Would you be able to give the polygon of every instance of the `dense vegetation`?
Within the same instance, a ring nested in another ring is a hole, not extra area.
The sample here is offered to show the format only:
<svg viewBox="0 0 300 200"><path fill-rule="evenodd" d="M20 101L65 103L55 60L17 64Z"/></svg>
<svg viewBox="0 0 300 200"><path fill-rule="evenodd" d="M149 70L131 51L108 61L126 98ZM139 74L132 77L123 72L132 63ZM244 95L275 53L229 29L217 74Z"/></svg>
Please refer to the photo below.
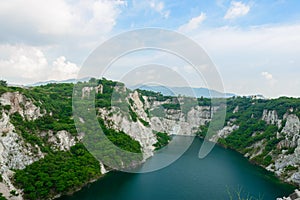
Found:
<svg viewBox="0 0 300 200"><path fill-rule="evenodd" d="M128 135L121 131L120 132L113 129L107 128L104 123L104 122L100 117L98 120L101 127L104 133L111 142L123 150L135 153L141 153L141 147L140 143L134 140Z"/></svg>
<svg viewBox="0 0 300 200"><path fill-rule="evenodd" d="M0 86L2 86L6 87L7 86L7 82L3 80L0 80Z"/></svg>
<svg viewBox="0 0 300 200"><path fill-rule="evenodd" d="M138 118L138 115L134 112L130 106L128 106L129 112L129 114L133 122L137 122Z"/></svg>
<svg viewBox="0 0 300 200"><path fill-rule="evenodd" d="M162 107L166 109L180 110L181 108L180 104L178 103L164 103L166 104L162 104Z"/></svg>
<svg viewBox="0 0 300 200"><path fill-rule="evenodd" d="M129 111L127 106L128 106L125 100L126 96L129 94L129 90L127 89L123 83L112 81L104 78L99 80L93 79L90 80L89 83L77 84L78 89L85 86L96 86L101 84L103 87L103 91L96 94L95 95L95 107L100 108L111 108L111 106L117 106L121 108L121 110Z"/></svg>
<svg viewBox="0 0 300 200"><path fill-rule="evenodd" d="M277 113L279 118L283 118L283 115L288 112L289 113L293 113L300 117L300 99L298 98L281 97L277 99L268 100L262 99L253 99L245 97L234 97L227 100L227 119L233 118L237 118L240 121L244 121L248 118L261 119L262 115L264 109L271 110L276 110ZM238 106L239 108L239 112L233 113L233 110ZM290 110L291 108L295 109L291 112Z"/></svg>
<svg viewBox="0 0 300 200"><path fill-rule="evenodd" d="M33 200L36 199L47 199L53 196L58 193L67 193L72 191L77 188L81 187L87 182L100 176L101 175L100 170L99 162L88 152L82 144L78 144L73 146L69 152L62 152L60 151L49 154L43 159L28 166L23 170L16 171L15 177L15 184L24 189L24 198Z"/></svg>
<svg viewBox="0 0 300 200"><path fill-rule="evenodd" d="M248 148L256 142L260 141L264 139L265 141L265 147L260 155L257 156L252 159L255 162L267 166L272 163L272 159L271 155L268 155L272 150L277 151L276 146L283 138L276 138L276 134L279 127L272 125L268 125L268 127L264 121L258 121L258 122L254 119L250 119L244 122L240 123L240 128L232 132L228 137L224 139L220 139L220 143L224 145L235 149L243 153L247 153L252 148ZM258 133L255 136L254 133Z"/></svg>
<svg viewBox="0 0 300 200"><path fill-rule="evenodd" d="M264 121L262 119L262 114L264 110L276 110L278 117L282 119L285 113L291 113L296 114L299 118L300 99L283 97L276 99L268 100L258 99L254 99L243 97L234 97L227 100L227 110L226 123L230 121L240 127L231 133L228 137L219 139L219 143L225 146L236 150L244 154L246 153L256 151L250 146L259 141L263 142L260 148L262 148L262 153L252 159L256 163L267 166L273 162L273 156L279 153L279 150L276 148L278 143L285 138L281 137L277 138L276 133L282 131L275 125L269 125ZM202 126L198 134L204 138L208 126ZM293 152L294 148L288 149L288 153ZM232 112L237 108L238 108L238 112ZM285 122L283 119L282 126Z"/></svg>
<svg viewBox="0 0 300 200"><path fill-rule="evenodd" d="M6 200L5 196L4 198L2 193L0 193L0 194L0 200Z"/></svg>
<svg viewBox="0 0 300 200"><path fill-rule="evenodd" d="M207 98L201 97L197 99L199 107L200 106L210 106L211 104L211 100Z"/></svg>
<svg viewBox="0 0 300 200"><path fill-rule="evenodd" d="M170 96L165 96L158 92L156 92L144 90L137 89L137 91L143 96L145 96L152 97L148 100L164 101L172 99L174 99L174 97Z"/></svg>
<svg viewBox="0 0 300 200"><path fill-rule="evenodd" d="M156 150L160 149L167 145L171 139L171 138L167 133L159 132L154 131L154 135L155 133L158 141L156 144L153 145L156 147Z"/></svg>
<svg viewBox="0 0 300 200"><path fill-rule="evenodd" d="M19 92L33 100L34 104L40 107L44 116L34 120L24 119L20 114L16 113L10 116L11 122L15 125L17 133L33 146L37 144L46 156L42 159L28 166L23 170L16 171L15 182L18 186L24 189L25 199L46 199L58 193L67 193L83 185L90 180L100 176L98 161L88 152L82 144L78 144L66 152L55 151L49 146L47 136L41 136L41 132L53 131L55 135L58 131L65 130L76 136L77 132L73 117L72 104L73 84L49 84L27 89L7 86L6 82L0 82L0 95L6 92ZM219 143L227 147L235 149L244 154L253 150L250 146L264 139L263 149L261 154L253 158L254 162L266 166L273 162L273 155L277 153L276 146L283 138L277 138L275 132L280 131L277 126L267 124L261 120L263 109L276 110L281 119L285 113L293 113L300 117L300 99L284 97L272 100L256 100L244 97L235 97L227 99L227 110L226 123L230 122L239 125L239 129L234 131L225 139L220 139ZM94 146L99 153L99 146L101 151L98 158L103 158L104 163L117 163L111 166L117 166L121 163L126 166L131 166L141 160L141 145L125 133L121 131L117 131L106 126L102 118L97 118L104 133L110 141L121 149L130 152L140 154L133 157L124 157L122 153L108 145L106 140L97 141ZM146 126L150 126L148 122L138 116L134 109L133 101L126 102L125 99L130 91L125 88L124 84L104 79L98 80L92 79L87 83L79 83L79 89L92 84L103 86L103 93L96 93L94 103L97 108L105 108L109 111L114 104L128 115L133 122L140 122ZM145 110L148 116L155 115L163 118L168 110L180 110L185 114L193 106L197 105L204 106L211 106L211 100L204 98L192 99L194 98L164 96L159 93L149 91L139 90L141 102L145 101L142 95L147 96L150 102L154 100L163 102L161 106L151 110ZM166 133L154 132L158 141L155 145L156 149L160 149L168 144L171 138ZM200 127L199 135L204 138L209 124ZM11 107L0 105L0 109L8 113ZM81 130L88 135L97 129L90 127L91 131ZM84 100L80 89L78 97ZM292 153L295 149L289 148L287 153ZM288 170L295 170L291 165ZM238 107L239 112L233 112ZM106 155L112 155L110 157L102 157ZM117 86L118 92L115 92ZM0 196L0 200L4 198Z"/></svg>
<svg viewBox="0 0 300 200"><path fill-rule="evenodd" d="M34 105L41 107L41 112L46 111L47 113L44 117L40 118L33 123L30 128L41 130L53 130L57 131L62 130L66 130L73 134L76 134L76 131L72 117L72 100L73 84L63 83L65 84L49 84L44 86L40 86L27 89L15 87L6 87L0 86L0 95L6 92L19 92L23 94L27 97L34 100Z"/></svg>
<svg viewBox="0 0 300 200"><path fill-rule="evenodd" d="M23 94L28 98L32 99L34 104L40 107L43 116L35 120L30 120L22 117L19 113L15 113L10 116L12 122L16 128L16 132L27 142L33 146L37 144L40 148L46 154L45 158L38 161L28 166L23 170L18 170L14 178L17 186L24 189L25 199L45 199L50 197L59 193L66 193L80 187L90 180L100 176L99 166L99 162L86 150L82 144L78 144L69 151L65 152L57 151L53 150L48 142L48 136L42 135L41 132L46 132L51 131L55 134L61 130L66 130L76 137L77 133L73 118L72 103L73 84L51 84L30 88L7 87L3 83L0 87L0 95L6 92L19 92ZM118 132L112 129L105 127L103 122L99 124L109 140L120 148L127 151L137 153L141 153L141 147L139 143L123 132ZM102 80L90 80L103 85L103 94L97 94L95 101L96 106L109 108L111 105L111 97L114 87L118 83L104 79ZM11 106L6 106L0 105L0 109L8 112ZM125 98L121 95L115 95L116 98ZM86 83L80 83L82 87L90 84ZM122 162L122 155L116 155ZM125 87L121 83L117 87ZM142 123L147 124L148 122L142 120Z"/></svg>

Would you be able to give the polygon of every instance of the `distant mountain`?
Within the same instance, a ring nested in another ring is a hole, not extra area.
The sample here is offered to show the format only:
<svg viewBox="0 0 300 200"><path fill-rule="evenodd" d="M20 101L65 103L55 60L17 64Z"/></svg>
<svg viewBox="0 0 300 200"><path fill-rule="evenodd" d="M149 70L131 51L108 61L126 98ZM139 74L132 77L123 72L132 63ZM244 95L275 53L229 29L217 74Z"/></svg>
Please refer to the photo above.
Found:
<svg viewBox="0 0 300 200"><path fill-rule="evenodd" d="M230 93L224 93L214 90L210 90L206 88L199 88L179 87L167 87L163 86L145 85L137 85L133 86L129 86L127 87L133 90L136 89L146 90L156 92L158 92L165 96L176 96L178 95L196 97L198 98L203 97L208 98L215 97L213 98L224 97L228 98L230 97L237 96L236 94ZM81 81L79 82L89 81L91 77L87 77L78 80L76 79L70 79L58 81L54 80L51 80L43 82L39 82L31 84L25 85L27 87L32 87L37 86L46 85L50 83L58 83L56 84L63 83L75 83Z"/></svg>
<svg viewBox="0 0 300 200"><path fill-rule="evenodd" d="M54 80L51 80L43 82L39 82L31 84L27 84L26 86L31 87L37 86L46 85L50 83L74 83L88 81L90 80L90 77L84 77L86 78L78 79L70 79L58 81Z"/></svg>
<svg viewBox="0 0 300 200"><path fill-rule="evenodd" d="M149 90L147 91L159 92L164 95L167 96L175 96L179 95L186 96L198 97L196 98L202 97L209 98L214 97L212 98L224 97L228 98L230 97L237 96L236 94L230 93L224 93L214 90L210 90L206 88L199 88L179 87L169 87L159 86L141 85L135 85L128 88L135 90L133 89Z"/></svg>

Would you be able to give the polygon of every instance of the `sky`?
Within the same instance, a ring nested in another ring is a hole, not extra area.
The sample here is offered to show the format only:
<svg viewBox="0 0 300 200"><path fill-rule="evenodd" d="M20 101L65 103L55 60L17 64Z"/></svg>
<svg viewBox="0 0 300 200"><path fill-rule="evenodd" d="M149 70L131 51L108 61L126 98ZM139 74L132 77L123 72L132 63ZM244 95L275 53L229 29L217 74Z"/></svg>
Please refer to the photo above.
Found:
<svg viewBox="0 0 300 200"><path fill-rule="evenodd" d="M262 94L267 97L291 96L300 97L300 1L292 0L251 0L247 1L215 0L187 0L183 1L165 0L130 0L126 1L118 0L54 0L50 1L34 0L11 0L9 1L0 1L0 78L5 80L12 84L27 84L50 80L63 80L77 77L78 72L85 61L96 48L108 39L121 33L132 30L150 27L160 28L175 31L190 38L202 47L213 62L221 77L225 91L241 95ZM194 75L193 68L185 63L163 52L144 51L123 57L106 74L106 78L117 79L127 76L127 72L121 69L119 65L131 67L137 62L140 66L155 63L169 67L190 81L190 85L194 87L206 87L204 77L200 82ZM170 85L175 86L174 82Z"/></svg>

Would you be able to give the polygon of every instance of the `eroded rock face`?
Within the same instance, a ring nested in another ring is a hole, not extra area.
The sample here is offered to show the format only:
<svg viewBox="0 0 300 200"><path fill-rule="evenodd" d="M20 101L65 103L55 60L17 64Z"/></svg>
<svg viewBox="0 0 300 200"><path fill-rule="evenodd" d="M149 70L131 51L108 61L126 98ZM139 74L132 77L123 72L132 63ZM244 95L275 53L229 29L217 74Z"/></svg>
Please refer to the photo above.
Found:
<svg viewBox="0 0 300 200"><path fill-rule="evenodd" d="M300 185L300 137L299 133L300 129L300 122L298 117L294 114L285 114L282 120L281 118L280 120L275 110L263 110L262 120L266 121L267 124L277 125L280 131L281 132L274 132L274 137L278 139L282 139L277 145L277 150L281 152L273 155L269 151L269 155L272 155L273 163L266 167L267 170L272 171L284 180L289 182L293 182ZM248 151L244 156L251 159L262 154L267 142L266 139L262 139L247 147ZM237 130L239 127L229 122L226 126L210 139L214 142L217 142L219 138L225 138L235 130ZM255 132L251 134L254 137L263 132ZM287 120L283 127L281 129L283 119ZM288 149L294 149L293 152L288 154ZM291 169L293 170L287 170L287 168Z"/></svg>
<svg viewBox="0 0 300 200"><path fill-rule="evenodd" d="M254 143L254 144L249 147L252 149L253 149L253 151L245 154L244 156L250 159L252 159L257 156L261 154L262 154L263 151L265 147L264 144L265 140L264 139L259 141L258 141Z"/></svg>
<svg viewBox="0 0 300 200"><path fill-rule="evenodd" d="M300 138L299 132L300 128L300 124L299 119L296 115L292 114L291 115L287 115L285 116L286 120L285 126L283 128L279 136L286 138L280 142L278 145L278 148L293 148L297 147L298 143L298 139Z"/></svg>
<svg viewBox="0 0 300 200"><path fill-rule="evenodd" d="M101 94L103 93L103 85L101 84L97 85L99 86L91 87L83 87L81 91L82 93L82 98L87 98L85 97L89 98L92 91L95 90L95 93L98 94L98 93Z"/></svg>
<svg viewBox="0 0 300 200"><path fill-rule="evenodd" d="M23 169L27 166L40 159L44 157L44 156L40 149L37 145L33 146L30 144L25 142L22 137L21 137L15 132L15 128L9 121L9 115L3 112L0 121L0 170L3 181L0 188L0 192L3 193L6 198L18 199L22 199L21 195L17 197L9 197L9 191L16 190L19 194L21 191L15 188L12 183L11 179L14 173L13 173L12 169Z"/></svg>
<svg viewBox="0 0 300 200"><path fill-rule="evenodd" d="M299 135L300 126L300 122L298 117L296 115L292 114L290 115L288 115L286 119L286 123L282 131L282 133L286 133L289 136Z"/></svg>
<svg viewBox="0 0 300 200"><path fill-rule="evenodd" d="M285 175L284 179L287 181L290 181L300 185L300 173L299 169L300 163L300 138L299 134L300 126L299 118L296 115L292 114L286 114L284 117L286 120L285 126L283 127L282 131L278 134L277 135L284 138L277 146L278 149L291 148L295 148L294 152L291 154L286 154L287 150L281 150L281 154L280 154L275 158L274 159L275 163L274 164L274 169L273 171L279 176ZM286 168L290 166L291 166L296 170L287 171Z"/></svg>
<svg viewBox="0 0 300 200"><path fill-rule="evenodd" d="M163 117L155 116L150 114L153 108L159 108L163 109L161 105L172 102L170 99L163 101L156 101L150 97L142 96L136 91L128 94L126 98L128 104L133 111L137 114L138 118L135 123L131 118L129 113L123 112L119 108L114 106L110 109L103 108L99 108L98 113L108 127L124 132L141 144L145 160L153 155L155 147L153 145L158 142L154 131L165 132L169 134L180 135L194 135L199 130L199 126L209 123L213 114L218 108L206 106L195 106L184 112L173 109L164 110L165 114ZM19 113L24 119L31 120L37 119L46 113L38 107L29 99L17 92L2 94L0 98L1 105L9 105L10 109L7 111L2 110L2 116L0 119L0 171L4 181L0 185L0 192L9 195L9 191L14 190L19 191L12 185L11 180L13 173L12 169L23 169L28 165L44 157L38 146L33 146L29 144L15 131L15 127L10 122L10 115L14 113ZM299 118L293 114L287 114L280 120L275 110L264 110L262 114L262 119L268 124L277 125L281 131L273 134L277 139L284 138L276 147L282 152L273 157L274 163L267 167L268 170L273 171L279 176L282 176L288 166L292 166L296 169L285 174L284 180L295 182L300 185L300 138L299 133L300 125ZM82 139L83 135L77 136L73 136L66 131L59 131L55 133L51 131L40 133L41 137L48 136L48 142L54 150L66 151ZM225 138L240 127L235 124L235 119L231 119L224 128L211 138L211 141L216 142L221 138ZM255 149L245 155L250 159L261 154L265 146L265 140L259 140L248 148ZM88 97L91 91L102 93L103 87L99 86L95 88L84 88L82 92L82 98ZM296 148L292 154L287 155L283 148ZM120 86L117 90L120 92L126 92L125 86ZM100 162L102 173L106 173L104 165ZM283 118L287 121L281 129ZM240 112L237 106L233 112ZM257 132L252 135L253 137L262 133ZM84 119L80 118L80 123L85 123ZM21 195L13 198L23 199Z"/></svg>
<svg viewBox="0 0 300 200"><path fill-rule="evenodd" d="M211 141L216 143L217 141L218 143L218 139L222 138L226 138L229 135L235 130L239 129L239 126L235 125L231 123L228 123L228 125L224 127L224 128L219 131L218 132L215 136L214 134L210 140Z"/></svg>
<svg viewBox="0 0 300 200"><path fill-rule="evenodd" d="M161 107L161 104L170 103L169 99L165 101L149 101L148 97L141 96L137 91L130 93L127 97L128 103L133 111L137 114L138 119L135 123L128 114L120 112L119 107L113 107L109 110L102 108L99 109L100 116L103 118L107 126L116 130L123 131L141 144L145 160L153 155L155 149L154 144L158 142L154 131L165 132L169 134L184 135L194 135L200 125L205 125L210 121L212 114L217 108L211 108L208 106L195 106L185 113L175 110L170 109L165 111L165 117L158 117L149 115L146 110L150 110L154 107ZM47 113L44 110L42 113L40 108L34 105L32 101L18 92L6 93L2 95L0 99L1 105L9 105L10 109L5 114L4 110L0 121L0 146L1 170L4 183L0 185L0 192L10 195L8 191L15 190L21 193L12 185L11 180L13 173L10 169L22 169L36 161L44 157L38 146L33 146L25 142L21 136L16 133L15 128L10 122L10 115L18 112L24 119L31 120L35 120ZM47 137L52 149L56 150L65 151L70 150L70 148L82 139L82 135L76 137L65 131L59 131L55 133L51 131L39 133L41 137ZM96 93L103 93L103 87L99 86L95 88L88 87L82 88L82 98L89 97L91 91L95 90ZM118 88L118 92L126 92L126 88L123 86ZM106 172L104 165L100 162L102 174ZM81 124L86 122L82 119L80 119ZM22 194L17 197L22 199ZM150 125L145 125L146 121Z"/></svg>
<svg viewBox="0 0 300 200"><path fill-rule="evenodd" d="M22 191L18 190L12 183L12 179L14 174L12 170L23 169L27 166L39 160L45 156L41 151L38 145L33 145L25 141L16 130L14 126L10 121L10 116L15 113L19 113L23 118L25 120L35 120L47 113L35 105L32 100L17 92L8 92L1 95L0 102L2 106L9 106L7 110L0 110L1 114L0 123L0 170L3 181L0 185L0 192L8 199L22 200ZM49 138L49 143L54 150L67 151L78 141L82 139L82 134L76 137L65 131L59 131L55 134L51 131L47 134ZM13 190L17 191L21 195L13 196L9 192ZM98 92L102 92L101 86L100 88L96 88ZM40 133L41 136L45 136L45 133Z"/></svg>
<svg viewBox="0 0 300 200"><path fill-rule="evenodd" d="M233 109L233 113L238 113L239 111L239 106L236 106L234 110Z"/></svg>
<svg viewBox="0 0 300 200"><path fill-rule="evenodd" d="M197 106L193 107L186 113L176 110L171 109L167 110L164 110L165 114L163 117L154 116L150 115L145 112L146 109L150 110L157 108L166 103L170 103L169 99L165 101L156 101L152 99L150 104L148 97L140 96L139 92L135 91L128 94L127 100L132 110L136 113L139 118L135 123L127 112L123 112L117 107L113 107L109 110L105 108L100 108L98 112L102 119L103 118L107 126L118 131L123 131L141 144L145 160L146 159L151 156L152 156L155 148L153 145L157 143L157 139L153 131L162 132L177 135L195 135L195 133L198 129L200 125L204 125L210 121L211 117L211 110L209 106ZM148 127L139 120L141 119L149 123ZM144 101L140 101L142 97Z"/></svg>
<svg viewBox="0 0 300 200"><path fill-rule="evenodd" d="M297 172L293 173L294 172L287 172L288 180L298 184L300 185L300 179L297 177L300 177L296 174L299 174L300 158L300 138L299 140L298 138L296 150L295 148L294 153L286 155L284 153L279 155L275 162L274 167L275 165L275 173L280 176L284 172L286 167L291 166L298 168Z"/></svg>
<svg viewBox="0 0 300 200"><path fill-rule="evenodd" d="M144 155L144 159L146 159L153 155L153 152L155 148L153 145L158 142L151 128L149 127L144 126L140 121L134 122L128 117L130 116L126 116L121 113L118 108L114 107L109 111L103 108L99 109L100 114L107 126L113 129L124 132L137 141L141 144L143 151ZM114 113L112 114L109 113Z"/></svg>
<svg viewBox="0 0 300 200"><path fill-rule="evenodd" d="M284 118L287 120L284 126L281 131L276 134L276 138L285 138L279 142L276 148L281 151L275 158L273 156L274 164L269 165L267 169L276 173L280 177L284 180L289 182L293 182L300 185L300 168L299 170L300 162L300 138L299 134L300 126L299 118L293 114L285 114ZM284 149L294 149L295 149L293 153L287 154L288 150ZM287 168L291 168L292 166L293 170L287 170Z"/></svg>
<svg viewBox="0 0 300 200"><path fill-rule="evenodd" d="M277 111L275 110L265 110L263 111L262 120L266 121L267 124L277 125L279 128L281 125L281 120L279 120L277 113Z"/></svg>
<svg viewBox="0 0 300 200"><path fill-rule="evenodd" d="M129 98L132 99L133 103L132 108L133 106L133 109L137 112L138 116L145 120L147 119L147 115L145 111L145 107L143 103L140 99L139 93L137 91L133 91L135 92L129 94Z"/></svg>
<svg viewBox="0 0 300 200"><path fill-rule="evenodd" d="M31 100L26 97L18 92L7 92L3 94L2 94L0 98L0 101L1 105L6 106L10 106L10 108L9 113L12 114L17 112L23 117L24 117L29 120L34 120L42 116L45 112L44 110L41 114L41 112L40 108L33 104L32 100Z"/></svg>
<svg viewBox="0 0 300 200"><path fill-rule="evenodd" d="M158 117L152 117L150 118L151 124L151 128L156 131L158 131L165 132L169 134L180 135L189 135L194 136L195 134L198 130L199 126L204 125L210 121L211 119L210 108L206 106L195 106L197 107L193 107L186 114L180 111L172 110L167 111L167 115L166 116L162 118Z"/></svg>
<svg viewBox="0 0 300 200"><path fill-rule="evenodd" d="M275 199L278 200L299 200L300 198L300 192L297 188L294 192L295 193L293 193L287 197L279 198Z"/></svg>
<svg viewBox="0 0 300 200"><path fill-rule="evenodd" d="M71 135L69 132L62 130L63 131L58 131L58 132L54 134L53 131L49 131L48 133L48 137L49 137L48 141L51 145L51 148L55 150L66 151L70 150L71 147L74 146L79 139L76 137Z"/></svg>

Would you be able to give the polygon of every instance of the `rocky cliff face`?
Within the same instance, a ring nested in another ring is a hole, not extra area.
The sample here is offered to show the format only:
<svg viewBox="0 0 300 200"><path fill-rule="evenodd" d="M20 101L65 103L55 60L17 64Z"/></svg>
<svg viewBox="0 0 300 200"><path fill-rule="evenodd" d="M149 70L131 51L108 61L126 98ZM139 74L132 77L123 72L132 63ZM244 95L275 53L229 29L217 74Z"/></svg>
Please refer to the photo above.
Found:
<svg viewBox="0 0 300 200"><path fill-rule="evenodd" d="M8 92L0 95L0 105L4 108L0 110L1 114L0 121L0 173L2 178L2 182L0 182L0 191L7 199L18 200L22 200L22 191L18 189L14 186L12 181L14 173L14 170L24 169L28 165L39 160L45 156L38 145L33 145L28 142L16 131L16 127L11 122L11 116L16 113L20 114L24 120L32 121L42 117L46 112L35 105L33 101L22 94L18 92ZM53 136L53 132L45 133L40 134L47 134L49 138L49 143L53 143L52 147L58 150L69 150L71 146L75 145L76 139L67 132L62 130ZM16 191L14 193L19 195L15 195L11 194L12 191Z"/></svg>
<svg viewBox="0 0 300 200"><path fill-rule="evenodd" d="M114 106L109 109L105 108L98 108L99 115L110 128L124 132L141 144L144 157L146 159L153 155L155 149L154 144L157 143L157 138L154 132L163 132L168 134L183 135L194 135L200 125L205 125L210 121L211 115L210 106L197 106L193 107L188 111L185 114L175 109L164 109L160 106L170 102L170 100L161 101L157 101L136 92L130 92L126 98L128 104L132 110L138 116L138 121L133 121L129 114L121 111L119 107ZM0 184L0 191L6 198L20 200L22 199L22 190L17 189L13 184L13 180L14 170L20 170L43 158L45 154L38 145L33 145L22 137L22 133L18 132L16 128L11 121L12 114L18 113L24 120L31 121L37 120L48 113L35 104L35 100L28 98L20 92L6 92L0 96L0 113L0 168L2 180ZM38 133L39 137L43 138L47 138L47 142L54 151L67 151L79 141L83 138L84 133L77 136L74 136L65 130L55 132L50 130ZM82 92L82 98L88 97L93 90L101 94L103 91L103 86L95 88L85 87ZM147 113L147 111L152 111L155 109L162 109L165 115L161 117ZM104 165L101 163L101 171L103 174L107 172ZM120 88L121 92L125 90ZM12 192L14 193L19 195L13 195ZM84 123L83 119L80 120Z"/></svg>
<svg viewBox="0 0 300 200"><path fill-rule="evenodd" d="M262 120L266 121L267 124L277 125L279 128L281 125L281 121L283 121L279 119L277 113L277 111L275 110L266 110L266 109L263 111Z"/></svg>
<svg viewBox="0 0 300 200"><path fill-rule="evenodd" d="M285 115L286 124L285 125L279 135L283 136L284 138L278 145L278 149L291 148L295 150L291 154L287 154L287 150L282 150L275 161L274 168L275 173L280 176L283 176L285 180L291 181L300 185L300 174L299 170L300 162L300 139L299 135L300 125L299 118L295 115ZM291 170L287 170L288 168L293 169ZM273 167L272 165L271 168Z"/></svg>
<svg viewBox="0 0 300 200"><path fill-rule="evenodd" d="M155 149L154 144L158 142L154 132L163 132L172 135L195 135L201 125L205 125L210 121L211 117L210 106L197 106L193 107L186 113L174 109L164 110L160 106L171 101L168 100L164 101L151 100L146 96L141 96L136 90L127 96L126 100L132 111L136 113L137 117L142 120L133 121L128 113L121 111L119 107L115 106L108 109L106 108L99 108L98 112L101 118L103 119L107 126L116 130L124 132L140 143L142 147L144 155L144 159L146 159L153 155ZM165 112L163 117L151 115L151 112L156 109L161 109ZM147 115L146 111L150 111ZM143 103L141 100L143 97Z"/></svg>
<svg viewBox="0 0 300 200"><path fill-rule="evenodd" d="M299 139L300 123L299 118L294 114L288 114L288 110L284 115L282 119L279 118L276 110L264 110L262 114L261 120L265 121L269 125L274 125L278 127L278 131L273 133L272 139L276 139L279 141L276 145L276 147L272 149L267 152L267 156L271 156L273 162L264 168L268 170L273 172L283 180L288 182L292 182L300 186L300 137ZM262 155L266 148L267 140L266 138L262 138L246 148L249 150L244 155L250 159L250 160L258 156ZM212 139L215 143L219 139L228 137L232 131L236 130L240 127L234 124L229 122L227 126L226 126L215 135ZM252 135L253 137L264 133L261 132L253 132ZM232 119L233 121L236 119Z"/></svg>
<svg viewBox="0 0 300 200"><path fill-rule="evenodd" d="M13 174L15 173L11 170L22 169L43 157L39 147L37 145L33 146L30 144L25 142L23 138L18 134L16 132L14 125L10 121L10 115L15 113L19 113L23 118L30 120L36 119L42 115L39 108L34 105L33 102L18 92L13 93L9 92L3 94L0 98L0 102L2 106L6 106L7 110L1 110L2 116L0 120L0 169L3 182L1 183L0 192L4 194L5 197L12 199L22 199L22 196L11 196L10 191L17 191L18 194L22 192L15 188L11 181Z"/></svg>
<svg viewBox="0 0 300 200"><path fill-rule="evenodd" d="M132 111L131 112L116 105L109 107L97 107L98 116L103 119L106 126L115 130L122 131L141 144L144 157L146 159L153 155L155 148L154 144L156 144L158 140L154 132L162 132L172 135L196 135L199 131L199 127L208 125L217 107L194 105L185 110L172 107L169 108L165 105L175 104L172 99L167 99L159 100L151 96L143 95L137 91L133 91L128 92L125 87L118 87L116 92L122 92L126 93L125 100L125 107ZM48 113L38 105L42 103L27 97L23 94L19 92L5 92L0 97L0 169L2 180L0 183L0 191L7 199L22 199L22 191L17 189L13 184L12 179L15 170L22 169L31 164L43 158L45 154L38 145L28 142L12 123L12 116L17 113L21 116L23 120L32 121L38 120ZM264 121L268 126L272 125L278 127L277 131L271 133L271 139L276 140L275 149L271 149L265 156L270 156L273 161L267 166L263 166L268 170L273 171L285 181L293 182L300 185L300 139L299 135L300 125L299 117L291 112L287 110L283 116L279 116L277 109L271 110L266 109L260 111L258 121ZM84 133L75 136L66 130L53 131L52 130L38 132L39 137L46 138L47 144L55 151L67 151L84 137ZM219 142L223 139L226 139L241 128L238 122L238 113L244 112L242 106L234 106L234 109L228 114L234 114L227 121L225 126L214 135L210 140L214 142ZM255 131L250 133L253 138L260 138L245 148L244 155L250 159L253 159L265 153L267 146L267 139L257 137L263 134L263 131ZM93 91L97 94L103 94L104 90L104 86L100 85L94 88L88 87L83 87L80 99L88 98ZM104 165L100 162L102 175L107 172ZM21 195L15 196L9 192L15 191ZM181 102L183 98L179 97L175 100ZM85 123L84 119L80 119L80 123ZM253 119L254 114L248 116Z"/></svg>

